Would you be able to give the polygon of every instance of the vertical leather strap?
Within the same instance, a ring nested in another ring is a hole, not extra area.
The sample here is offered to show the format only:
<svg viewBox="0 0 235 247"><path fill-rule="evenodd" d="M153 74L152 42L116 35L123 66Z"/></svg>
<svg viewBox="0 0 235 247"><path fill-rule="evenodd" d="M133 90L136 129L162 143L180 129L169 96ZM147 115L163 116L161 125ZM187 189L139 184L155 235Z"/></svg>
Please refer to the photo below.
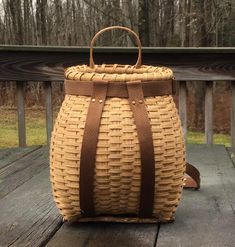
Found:
<svg viewBox="0 0 235 247"><path fill-rule="evenodd" d="M82 214L86 216L94 216L94 199L93 197L94 193L93 189L95 164L96 156L96 146L97 148L99 130L102 113L106 97L108 85L108 82L102 81L98 81L93 83L93 93L90 104L88 110L85 126L84 133L81 150L80 167L80 206Z"/></svg>
<svg viewBox="0 0 235 247"><path fill-rule="evenodd" d="M129 97L129 102L133 113L137 131L140 148L141 162L141 189L140 200L139 217L152 217L154 198L155 173L155 165L154 150L152 134L151 127L146 107L144 100L144 97L142 88L141 81L127 81L127 86Z"/></svg>

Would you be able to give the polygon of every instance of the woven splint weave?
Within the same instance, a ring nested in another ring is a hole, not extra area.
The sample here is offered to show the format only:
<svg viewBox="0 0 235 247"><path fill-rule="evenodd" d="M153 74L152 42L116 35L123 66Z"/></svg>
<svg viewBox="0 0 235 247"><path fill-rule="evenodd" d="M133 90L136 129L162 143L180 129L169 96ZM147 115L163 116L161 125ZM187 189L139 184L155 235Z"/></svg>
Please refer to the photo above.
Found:
<svg viewBox="0 0 235 247"><path fill-rule="evenodd" d="M138 215L140 204L141 182L141 164L140 145L134 117L128 99L120 97L107 97L104 103L99 129L98 140L96 150L93 191L95 216L86 219L99 219L103 220L147 222L156 221L171 221L178 205L183 187L185 167L185 149L179 116L172 95L166 95L145 97L144 100L151 128L155 163L155 176L152 216L146 220ZM66 94L55 123L51 141L50 154L50 170L54 199L65 220L83 220L83 211L80 207L80 172L81 150L88 109L93 96ZM125 82L138 80L142 82L169 80L173 80L173 73L169 68L140 65L141 58L139 53L139 64L133 66L129 65L108 64L96 65L92 64L69 67L65 71L66 80L86 81L89 83L93 81Z"/></svg>

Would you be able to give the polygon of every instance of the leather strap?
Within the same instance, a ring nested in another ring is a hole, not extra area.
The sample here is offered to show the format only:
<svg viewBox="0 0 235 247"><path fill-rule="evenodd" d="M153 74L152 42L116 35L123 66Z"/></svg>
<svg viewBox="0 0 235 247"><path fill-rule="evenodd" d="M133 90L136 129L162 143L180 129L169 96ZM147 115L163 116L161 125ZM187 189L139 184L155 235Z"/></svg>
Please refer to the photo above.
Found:
<svg viewBox="0 0 235 247"><path fill-rule="evenodd" d="M153 141L151 127L146 107L144 100L144 98L141 81L130 81L126 83L129 96L129 101L133 114L138 136L140 148L141 162L141 186L140 201L139 216L146 218L152 217L154 198L155 173L155 161L154 154Z"/></svg>
<svg viewBox="0 0 235 247"><path fill-rule="evenodd" d="M168 79L170 80L148 81L142 81L141 84L142 84L143 94L145 97L156 96L168 95L173 94L173 89L174 79ZM93 90L93 81L87 81L69 80L65 80L65 93L71 95L77 95L92 96ZM107 93L107 97L111 97L128 98L129 96L127 89L127 87L126 82L109 82L109 85Z"/></svg>
<svg viewBox="0 0 235 247"><path fill-rule="evenodd" d="M85 126L84 133L81 150L80 167L80 207L83 215L88 216L94 216L94 206L93 197L94 193L93 189L94 175L96 155L96 150L98 139L99 130L101 118L102 113L107 93L108 82L102 81L97 81L93 83L93 90L91 101L88 110Z"/></svg>
<svg viewBox="0 0 235 247"><path fill-rule="evenodd" d="M194 188L198 190L199 188L200 190L200 173L197 168L192 165L188 163L186 163L186 170L185 174L189 176L185 176L185 183L184 188Z"/></svg>
<svg viewBox="0 0 235 247"><path fill-rule="evenodd" d="M93 188L96 154L96 150L98 139L100 123L101 118L104 105L108 92L114 93L116 91L109 91L110 84L106 81L95 81L89 84L88 90L91 85L92 87L92 98L88 110L81 150L80 167L80 206L83 216L90 217L94 216L94 199L93 197L94 193ZM140 201L139 216L145 218L150 218L152 215L154 199L155 173L155 164L153 143L151 127L145 103L142 85L143 85L141 81L131 81L126 83L126 88L130 105L132 110L139 140L141 160L141 186ZM186 168L186 173L191 177L191 181L187 176L185 188L192 188L200 189L200 172L194 167L187 163ZM80 84L76 84L77 87Z"/></svg>

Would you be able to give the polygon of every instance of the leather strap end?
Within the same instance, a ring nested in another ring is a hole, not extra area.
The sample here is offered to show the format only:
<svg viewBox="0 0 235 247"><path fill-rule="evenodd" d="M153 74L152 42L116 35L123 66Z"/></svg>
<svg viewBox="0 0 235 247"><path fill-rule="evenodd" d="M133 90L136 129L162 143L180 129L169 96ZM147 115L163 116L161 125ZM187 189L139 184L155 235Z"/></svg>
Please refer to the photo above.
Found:
<svg viewBox="0 0 235 247"><path fill-rule="evenodd" d="M174 76L172 79L172 95L176 95L176 80Z"/></svg>
<svg viewBox="0 0 235 247"><path fill-rule="evenodd" d="M200 184L201 180L200 177L200 173L198 169L192 165L188 163L186 163L186 167L184 187L186 189L192 189L199 190L200 188Z"/></svg>

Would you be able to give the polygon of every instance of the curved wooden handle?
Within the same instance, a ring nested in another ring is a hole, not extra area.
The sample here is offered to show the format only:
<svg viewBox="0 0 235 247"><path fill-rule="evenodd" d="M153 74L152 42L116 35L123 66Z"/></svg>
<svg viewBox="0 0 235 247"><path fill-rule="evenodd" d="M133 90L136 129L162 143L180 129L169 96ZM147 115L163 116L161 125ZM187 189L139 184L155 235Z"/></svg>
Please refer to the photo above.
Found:
<svg viewBox="0 0 235 247"><path fill-rule="evenodd" d="M92 69L94 67L93 52L93 47L95 42L98 37L98 36L107 31L114 29L120 29L125 30L132 34L135 38L136 44L138 47L138 57L137 61L135 65L136 68L139 68L141 66L142 58L141 44L140 40L138 36L135 32L130 29L126 27L120 26L111 26L106 28L105 28L96 33L92 40L91 39L90 48L90 60L89 65Z"/></svg>

